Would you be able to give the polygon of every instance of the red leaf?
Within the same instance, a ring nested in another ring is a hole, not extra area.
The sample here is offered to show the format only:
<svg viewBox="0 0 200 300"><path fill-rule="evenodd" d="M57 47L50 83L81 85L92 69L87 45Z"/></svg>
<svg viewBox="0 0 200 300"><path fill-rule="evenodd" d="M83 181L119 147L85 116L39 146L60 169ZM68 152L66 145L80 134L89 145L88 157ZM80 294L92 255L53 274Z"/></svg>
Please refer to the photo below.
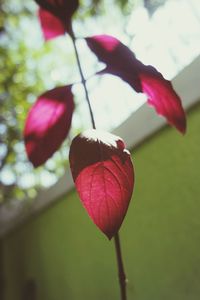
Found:
<svg viewBox="0 0 200 300"><path fill-rule="evenodd" d="M163 78L163 77L157 70L152 67L152 70L150 70L150 66L147 66L148 70L140 73L140 77L142 85L143 92L147 95L148 99L148 104L154 106L158 114L165 116L170 124L176 127L180 132L184 134L186 130L186 119L184 111L179 97L176 93L172 86L171 82Z"/></svg>
<svg viewBox="0 0 200 300"><path fill-rule="evenodd" d="M124 142L119 137L106 132L95 130L88 130L74 138L71 145L69 157L70 161L70 165L74 181L82 203L90 216L94 222L108 237L110 239L116 234L120 227L126 214L132 194L134 182L134 173L130 155L128 151L125 148Z"/></svg>
<svg viewBox="0 0 200 300"><path fill-rule="evenodd" d="M107 65L106 69L99 74L109 73L120 77L129 84L138 92L142 92L141 83L137 71L136 72L137 67L136 65L138 62L133 53L130 49L123 44L117 39L111 36L107 35L98 35L86 38L86 41L90 49L95 53L99 60L103 62Z"/></svg>
<svg viewBox="0 0 200 300"><path fill-rule="evenodd" d="M53 39L54 38L60 35L64 35L66 31L66 29L63 23L63 22L59 21L61 20L55 16L48 11L44 9L40 8L38 12L38 14L40 22L45 40Z"/></svg>
<svg viewBox="0 0 200 300"><path fill-rule="evenodd" d="M36 1L40 6L39 13L39 17L43 33L45 40L48 40L64 34L70 31L71 23L71 19L73 15L77 9L79 5L79 1L77 0L72 0L68 1L64 0L36 0Z"/></svg>
<svg viewBox="0 0 200 300"><path fill-rule="evenodd" d="M74 106L73 96L70 87L65 86L63 87L58 87L46 92L40 96L29 112L26 122L24 132L24 136L26 151L29 159L33 164L35 168L43 164L46 160L52 156L54 152L58 149L66 137L71 126L71 122Z"/></svg>
<svg viewBox="0 0 200 300"><path fill-rule="evenodd" d="M174 90L170 82L163 77L154 67L145 65L137 59L132 51L117 39L111 36L105 35L99 35L86 38L86 41L91 50L97 55L98 59L107 65L105 69L98 74L109 73L118 76L125 81L138 92L142 92L147 95L149 104L154 106L158 114L159 114L165 117L171 125L175 126L180 132L185 133L186 129L186 117L179 97Z"/></svg>

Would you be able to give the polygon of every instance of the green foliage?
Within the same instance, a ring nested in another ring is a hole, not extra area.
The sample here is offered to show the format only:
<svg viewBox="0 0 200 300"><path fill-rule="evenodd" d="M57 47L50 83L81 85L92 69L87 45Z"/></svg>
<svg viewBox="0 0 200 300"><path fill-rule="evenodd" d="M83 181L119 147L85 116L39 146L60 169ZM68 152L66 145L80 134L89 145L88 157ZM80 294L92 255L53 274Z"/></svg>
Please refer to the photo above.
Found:
<svg viewBox="0 0 200 300"><path fill-rule="evenodd" d="M0 169L0 183L1 187L0 202L15 197L21 198L25 196L27 191L20 188L18 183L20 176L24 173L33 171L26 159L23 146L22 135L25 117L31 104L34 102L36 96L44 87L42 77L36 67L42 56L46 54L50 49L41 48L35 49L31 48L24 37L24 26L23 22L29 24L35 21L34 13L34 7L30 1L30 6L19 1L14 3L13 1L1 1L1 11L3 12L1 20L1 27L3 28L0 39L0 54L1 58L0 65L2 71L0 74L0 100L1 104L0 111L0 156L1 160Z"/></svg>

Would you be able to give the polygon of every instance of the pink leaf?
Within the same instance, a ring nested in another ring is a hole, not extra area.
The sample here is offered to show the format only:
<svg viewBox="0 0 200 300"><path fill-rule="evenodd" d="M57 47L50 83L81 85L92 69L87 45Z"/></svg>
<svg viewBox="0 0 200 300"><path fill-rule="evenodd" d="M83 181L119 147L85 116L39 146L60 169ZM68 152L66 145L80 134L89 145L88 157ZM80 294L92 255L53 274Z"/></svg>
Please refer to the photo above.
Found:
<svg viewBox="0 0 200 300"><path fill-rule="evenodd" d="M134 173L130 155L126 149L123 140L117 136L113 135L109 133L97 130L88 130L74 138L71 145L69 158L70 160L70 165L74 181L82 203L90 216L94 222L108 237L110 239L116 234L120 227L126 214L132 194L134 182Z"/></svg>
<svg viewBox="0 0 200 300"><path fill-rule="evenodd" d="M63 23L55 16L48 11L44 9L40 8L38 14L40 21L41 26L45 40L53 39L54 38L60 35L64 35L66 31L66 29Z"/></svg>
<svg viewBox="0 0 200 300"><path fill-rule="evenodd" d="M36 1L40 6L39 13L39 17L43 33L45 40L48 40L64 34L70 31L71 25L71 19L73 15L77 9L79 5L79 1L77 0L68 0L70 1L62 0L36 0Z"/></svg>
<svg viewBox="0 0 200 300"><path fill-rule="evenodd" d="M58 149L66 137L71 126L71 122L74 106L73 96L70 87L65 86L63 87L58 87L46 92L40 96L29 112L26 122L24 132L24 136L26 151L29 159L33 164L35 168L43 164L46 160L52 156L54 152Z"/></svg>
<svg viewBox="0 0 200 300"><path fill-rule="evenodd" d="M106 64L106 68L98 74L109 73L118 76L125 81L138 92L144 93L147 95L149 104L155 107L157 113L165 117L169 123L177 128L180 132L185 133L186 129L186 117L179 97L174 90L171 83L162 76L154 67L145 65L137 59L132 51L117 39L111 36L105 35L99 35L86 38L86 41L91 50L97 55L98 59Z"/></svg>

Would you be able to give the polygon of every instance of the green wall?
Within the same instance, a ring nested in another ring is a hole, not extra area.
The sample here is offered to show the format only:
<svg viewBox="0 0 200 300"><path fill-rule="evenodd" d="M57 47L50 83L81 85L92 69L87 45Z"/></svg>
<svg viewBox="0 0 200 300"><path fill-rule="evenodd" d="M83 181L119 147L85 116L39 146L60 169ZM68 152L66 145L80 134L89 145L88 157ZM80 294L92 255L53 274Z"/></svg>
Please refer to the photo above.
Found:
<svg viewBox="0 0 200 300"><path fill-rule="evenodd" d="M121 231L122 246L126 269L129 280L128 288L129 300L200 300L200 106L196 106L189 114L188 121L188 131L185 137L177 133L175 129L165 128L144 143L133 152L133 157L136 174L136 182L134 196ZM3 240L4 269L5 273L5 300L21 300L22 288L28 279L34 279L37 287L37 300L43 300L103 300L119 299L118 292L118 283L114 248L113 241L109 242L98 230L89 219L81 205L75 192L71 192L53 206Z"/></svg>

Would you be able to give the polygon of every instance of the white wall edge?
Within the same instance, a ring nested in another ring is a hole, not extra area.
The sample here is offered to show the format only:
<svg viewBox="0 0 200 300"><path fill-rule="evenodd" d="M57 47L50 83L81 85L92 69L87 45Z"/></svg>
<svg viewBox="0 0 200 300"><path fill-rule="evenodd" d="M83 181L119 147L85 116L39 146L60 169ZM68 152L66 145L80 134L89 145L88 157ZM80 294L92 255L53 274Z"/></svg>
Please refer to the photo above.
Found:
<svg viewBox="0 0 200 300"><path fill-rule="evenodd" d="M68 168L66 173L60 178L56 184L46 190L40 191L36 198L30 203L30 201L21 201L14 200L7 204L2 205L0 208L0 237L3 237L21 224L28 220L32 216L37 214L52 204L62 196L71 190L74 186L70 171ZM145 103L123 123L112 132L123 138L126 143L128 149L130 149L142 142L148 137L163 127L166 123L165 119L157 115L154 110L147 105ZM200 97L200 56L198 56L192 63L181 71L172 81L172 83L176 91L181 97L184 109L187 110L199 101Z"/></svg>

